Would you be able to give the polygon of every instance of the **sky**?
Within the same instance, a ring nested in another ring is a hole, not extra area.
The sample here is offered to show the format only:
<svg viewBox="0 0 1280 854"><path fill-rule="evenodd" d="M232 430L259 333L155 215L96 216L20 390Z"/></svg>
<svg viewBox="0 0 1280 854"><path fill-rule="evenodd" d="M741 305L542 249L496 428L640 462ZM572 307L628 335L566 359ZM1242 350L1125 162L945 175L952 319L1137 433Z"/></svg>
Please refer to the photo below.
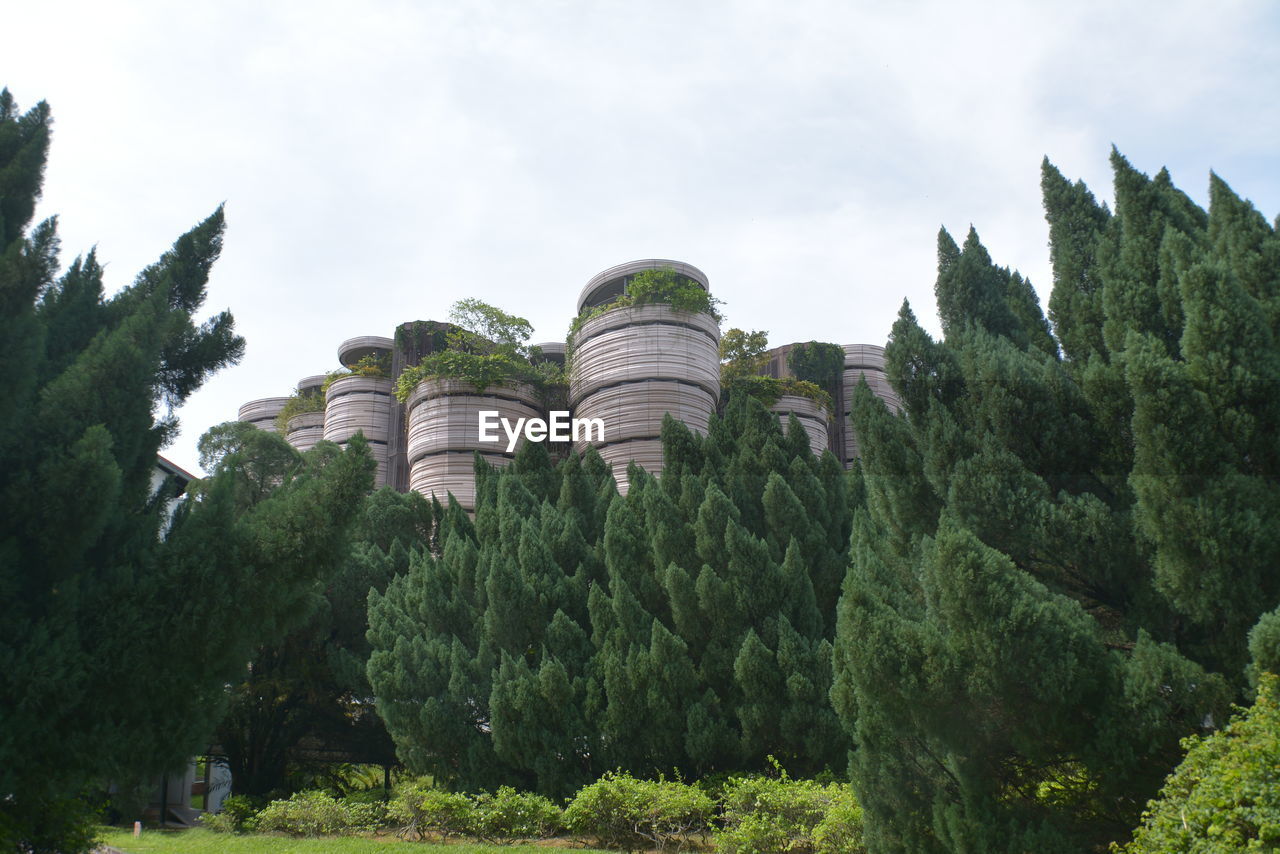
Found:
<svg viewBox="0 0 1280 854"><path fill-rule="evenodd" d="M54 111L54 134L38 218L58 215L64 264L96 245L111 290L126 286L178 236L226 202L225 248L210 281L206 315L230 308L248 347L241 364L218 373L179 410L184 430L164 455L198 474L196 440L250 399L289 395L300 378L336 369L338 344L357 335L388 335L404 320L446 319L453 301L474 296L533 322L536 341L563 340L583 284L598 271L637 258L689 261L707 274L730 327L767 330L773 346L799 340L883 344L904 298L935 333L933 287L939 226L961 239L972 224L997 263L1020 269L1046 303L1052 280L1038 183L1043 157L1109 202L1111 146L1149 175L1166 166L1178 186L1203 205L1212 169L1274 222L1280 206L1280 5L1266 0L1038 3L667 0L622 3L609 0L396 0L179 3L120 0L111 3L44 0L5 11L0 77L23 108L45 99Z"/></svg>

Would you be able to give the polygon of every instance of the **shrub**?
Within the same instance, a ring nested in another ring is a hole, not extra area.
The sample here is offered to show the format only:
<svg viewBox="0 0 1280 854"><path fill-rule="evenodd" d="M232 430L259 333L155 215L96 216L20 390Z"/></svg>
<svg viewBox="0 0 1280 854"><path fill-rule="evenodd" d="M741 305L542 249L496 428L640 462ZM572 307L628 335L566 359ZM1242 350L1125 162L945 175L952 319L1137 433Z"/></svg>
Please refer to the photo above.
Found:
<svg viewBox="0 0 1280 854"><path fill-rule="evenodd" d="M588 320L617 308L650 304L667 304L676 310L695 314L706 313L719 322L724 318L717 307L723 302L712 296L695 281L679 274L670 268L640 271L627 283L626 292L603 304L582 310L572 321L566 339L566 354L571 360L577 333Z"/></svg>
<svg viewBox="0 0 1280 854"><path fill-rule="evenodd" d="M825 787L831 798L823 818L814 829L815 854L849 854L866 851L863 842L863 812L849 784L829 784Z"/></svg>
<svg viewBox="0 0 1280 854"><path fill-rule="evenodd" d="M632 851L653 847L678 850L690 834L706 835L714 805L710 796L700 789L675 781L658 780L654 781L639 780L623 772L610 772L579 791L565 811L565 824L575 833L594 837L602 846Z"/></svg>
<svg viewBox="0 0 1280 854"><path fill-rule="evenodd" d="M799 380L811 382L820 388L830 391L842 380L845 355L842 347L831 343L811 341L795 344L788 356L788 366L794 376Z"/></svg>
<svg viewBox="0 0 1280 854"><path fill-rule="evenodd" d="M287 429L288 421L295 416L310 412L323 412L326 404L325 395L319 391L307 393L296 393L288 399L276 418L276 428L283 435Z"/></svg>
<svg viewBox="0 0 1280 854"><path fill-rule="evenodd" d="M724 828L715 834L716 851L722 854L848 854L862 851L862 814L849 785L835 783L824 786L814 781L792 781L784 775L778 778L751 777L732 779L723 792Z"/></svg>
<svg viewBox="0 0 1280 854"><path fill-rule="evenodd" d="M373 830L379 822L382 811L378 806L366 804L349 804L320 791L298 792L286 800L273 801L258 813L256 830L263 832L281 832L296 836L318 836L349 832L364 832Z"/></svg>
<svg viewBox="0 0 1280 854"><path fill-rule="evenodd" d="M200 818L201 825L216 832L247 832L256 829L258 810L264 805L260 800L243 795L230 795L223 800L219 812L203 814Z"/></svg>
<svg viewBox="0 0 1280 854"><path fill-rule="evenodd" d="M475 810L471 799L465 794L446 792L435 788L425 781L414 781L397 789L395 796L388 808L388 816L395 822L401 825L400 835L422 840L430 833L436 833L445 838L470 833L475 821Z"/></svg>
<svg viewBox="0 0 1280 854"><path fill-rule="evenodd" d="M504 786L495 793L477 795L474 800L474 820L471 833L487 841L503 844L520 839L541 838L556 835L563 827L561 810L547 798L533 793L517 793L513 788Z"/></svg>
<svg viewBox="0 0 1280 854"><path fill-rule="evenodd" d="M1280 847L1280 677L1270 673L1262 673L1256 703L1233 720L1222 730L1203 738L1192 735L1183 741L1187 756L1167 780L1157 799L1151 801L1132 842L1122 848L1113 846L1111 850L1125 854L1172 854L1179 851L1212 854L1248 850L1275 850Z"/></svg>
<svg viewBox="0 0 1280 854"><path fill-rule="evenodd" d="M544 381L545 375L519 356L501 352L488 354L445 350L424 356L418 364L404 369L397 380L396 395L399 402L406 402L420 382L431 379L452 379L473 384L479 393L491 386L499 386L522 382L536 385Z"/></svg>

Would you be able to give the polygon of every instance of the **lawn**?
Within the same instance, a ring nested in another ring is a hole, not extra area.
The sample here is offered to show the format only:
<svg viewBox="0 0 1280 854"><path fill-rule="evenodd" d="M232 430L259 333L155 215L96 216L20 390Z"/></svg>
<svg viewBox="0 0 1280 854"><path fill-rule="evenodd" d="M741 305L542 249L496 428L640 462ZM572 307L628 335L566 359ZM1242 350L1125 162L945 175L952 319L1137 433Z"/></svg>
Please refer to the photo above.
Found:
<svg viewBox="0 0 1280 854"><path fill-rule="evenodd" d="M301 839L262 835L244 835L217 833L204 829L181 831L144 830L140 838L133 838L132 831L116 828L102 828L100 842L131 854L269 854L529 854L548 854L564 848L550 848L545 845L520 845L502 846L468 843L442 845L429 843L405 842L391 838L340 837ZM606 854L588 849L572 849L587 854Z"/></svg>

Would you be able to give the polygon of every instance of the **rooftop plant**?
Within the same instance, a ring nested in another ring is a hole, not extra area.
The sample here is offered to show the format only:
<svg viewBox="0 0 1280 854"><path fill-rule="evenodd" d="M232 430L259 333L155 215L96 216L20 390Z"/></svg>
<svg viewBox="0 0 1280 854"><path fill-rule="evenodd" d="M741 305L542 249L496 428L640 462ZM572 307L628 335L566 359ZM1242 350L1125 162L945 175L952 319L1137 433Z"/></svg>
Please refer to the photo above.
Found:
<svg viewBox="0 0 1280 854"><path fill-rule="evenodd" d="M323 411L325 407L325 396L323 390L317 390L307 393L297 391L288 399L276 419L276 425L279 432L283 434L286 430L289 420L298 415L306 413Z"/></svg>
<svg viewBox="0 0 1280 854"><path fill-rule="evenodd" d="M825 342L811 341L796 344L788 355L787 363L792 374L798 379L808 381L832 393L842 378L844 366L844 350L839 345Z"/></svg>
<svg viewBox="0 0 1280 854"><path fill-rule="evenodd" d="M615 308L653 304L667 304L679 311L710 314L718 323L724 319L717 307L724 304L695 281L676 272L671 268L643 270L636 274L627 282L625 292L607 302L597 306L584 308L571 323L566 342L566 352L571 355L575 338L582 325L591 319Z"/></svg>
<svg viewBox="0 0 1280 854"><path fill-rule="evenodd" d="M391 356L389 352L377 352L363 357L348 369L329 372L321 388L321 396L327 394L330 385L336 380L351 376L359 376L375 378L385 378L390 375L391 361Z"/></svg>
<svg viewBox="0 0 1280 854"><path fill-rule="evenodd" d="M783 395L794 395L810 399L831 413L835 409L828 389L812 380L813 373L793 377L777 378L761 375L769 361L767 332L759 330L749 332L733 327L725 332L720 341L721 369L721 383L727 393L739 389L760 400L767 406L773 406ZM822 365L829 361L829 352L819 350L825 360ZM836 346L815 343L813 345L820 348ZM841 358L841 368L843 365L843 351L838 348ZM806 366L807 362L801 360L801 366Z"/></svg>
<svg viewBox="0 0 1280 854"><path fill-rule="evenodd" d="M482 391L490 386L527 382L545 393L547 388L564 381L559 366L546 362L534 363L539 351L526 344L534 329L526 319L509 314L478 299L468 298L455 303L449 316L454 328L447 333L445 349L425 355L418 364L404 369L397 380L396 398L404 403L420 382L430 379L453 379L469 383Z"/></svg>

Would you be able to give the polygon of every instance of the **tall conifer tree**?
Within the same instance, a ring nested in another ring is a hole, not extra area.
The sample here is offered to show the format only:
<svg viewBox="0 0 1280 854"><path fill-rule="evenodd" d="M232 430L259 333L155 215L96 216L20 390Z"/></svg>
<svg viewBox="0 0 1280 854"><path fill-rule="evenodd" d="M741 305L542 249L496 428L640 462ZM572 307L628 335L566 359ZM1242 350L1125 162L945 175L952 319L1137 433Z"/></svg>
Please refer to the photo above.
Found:
<svg viewBox="0 0 1280 854"><path fill-rule="evenodd" d="M114 296L106 297L102 267L91 252L58 275L58 244L52 219L28 229L40 188L49 134L49 112L44 103L21 115L8 91L0 92L0 356L8 390L0 404L0 771L0 849L78 851L86 842L76 831L82 789L171 771L204 745L223 707L225 684L240 677L253 645L290 628L315 604L315 584L343 549L346 513L369 487L372 461L359 444L348 453L322 451L262 477L264 460L226 443L212 475L168 522L174 483L153 491L156 455L177 429L173 411L215 370L236 361L244 350L228 312L198 322L210 270L222 247L223 215L220 207ZM198 637L175 658L172 641ZM265 452L268 459L283 460L278 448Z"/></svg>
<svg viewBox="0 0 1280 854"><path fill-rule="evenodd" d="M939 247L938 300L945 338L934 342L904 306L885 358L907 410L895 418L863 387L854 399L866 509L857 511L852 559L839 614L832 699L857 744L850 771L867 814L869 847L876 851L1080 851L1120 837L1176 760L1178 738L1222 718L1227 700L1244 687L1247 630L1278 601L1270 507L1276 502L1273 443L1274 397L1259 392L1277 378L1274 291L1280 257L1273 228L1214 178L1208 215L1173 187L1166 172L1148 179L1115 152L1116 214L1045 162L1043 182L1055 283L1050 305L1058 338L1046 342L1044 321L1017 275L994 266L972 230L962 250L943 233Z"/></svg>

